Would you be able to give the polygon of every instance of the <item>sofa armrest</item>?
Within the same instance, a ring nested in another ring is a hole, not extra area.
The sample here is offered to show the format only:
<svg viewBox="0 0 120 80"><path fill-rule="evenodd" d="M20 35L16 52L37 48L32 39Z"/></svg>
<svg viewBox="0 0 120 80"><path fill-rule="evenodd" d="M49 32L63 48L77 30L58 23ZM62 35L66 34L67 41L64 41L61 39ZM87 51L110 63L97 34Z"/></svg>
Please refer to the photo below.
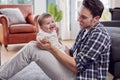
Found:
<svg viewBox="0 0 120 80"><path fill-rule="evenodd" d="M4 34L2 35L3 36L1 40L2 40L2 42L4 42L4 44L7 44L5 42L7 42L8 39L8 33L9 33L9 31L8 28L10 28L8 27L9 26L9 21L8 19L7 16L4 15L0 15L0 22L2 25L0 29L0 34ZM4 40L4 41L3 41Z"/></svg>
<svg viewBox="0 0 120 80"><path fill-rule="evenodd" d="M37 28L37 33L39 31L40 27L38 23L38 19L40 15L35 15L34 17L35 25Z"/></svg>
<svg viewBox="0 0 120 80"><path fill-rule="evenodd" d="M27 23L34 25L35 25L34 18L32 14L29 14L26 19Z"/></svg>
<svg viewBox="0 0 120 80"><path fill-rule="evenodd" d="M105 27L106 31L107 30L111 37L111 44L112 42L111 48L110 61L115 62L120 62L120 43L119 45L120 41L120 28L118 27Z"/></svg>
<svg viewBox="0 0 120 80"><path fill-rule="evenodd" d="M120 27L120 20L114 20L110 21L101 21L102 24L107 27Z"/></svg>
<svg viewBox="0 0 120 80"><path fill-rule="evenodd" d="M2 25L6 25L8 28L9 24L9 20L8 17L4 15L0 15L0 22Z"/></svg>
<svg viewBox="0 0 120 80"><path fill-rule="evenodd" d="M39 29L38 20L39 15L35 15L35 17L33 14L29 14L27 18L26 19L27 22L31 24L36 26L37 30L37 33Z"/></svg>

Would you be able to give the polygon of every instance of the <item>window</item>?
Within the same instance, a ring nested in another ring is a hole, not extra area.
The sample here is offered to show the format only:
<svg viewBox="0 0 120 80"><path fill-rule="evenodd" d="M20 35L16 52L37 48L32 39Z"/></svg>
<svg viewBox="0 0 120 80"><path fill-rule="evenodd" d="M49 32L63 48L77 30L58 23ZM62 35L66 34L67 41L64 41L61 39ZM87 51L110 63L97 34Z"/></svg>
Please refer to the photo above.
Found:
<svg viewBox="0 0 120 80"><path fill-rule="evenodd" d="M105 8L105 9L109 9L110 7L110 0L101 0L101 1L103 4Z"/></svg>
<svg viewBox="0 0 120 80"><path fill-rule="evenodd" d="M34 0L0 0L0 3L3 4L29 4L33 5L33 10L34 8Z"/></svg>
<svg viewBox="0 0 120 80"><path fill-rule="evenodd" d="M101 0L104 6L104 10L101 18L101 21L110 21L111 19L111 15L109 11L110 5L110 0Z"/></svg>
<svg viewBox="0 0 120 80"><path fill-rule="evenodd" d="M9 4L7 3L12 4L32 4L33 5L34 4L34 0L0 0L0 3L3 4Z"/></svg>
<svg viewBox="0 0 120 80"><path fill-rule="evenodd" d="M48 5L49 3L53 3L56 4L56 0L46 0L46 7L47 9L45 10L48 10Z"/></svg>

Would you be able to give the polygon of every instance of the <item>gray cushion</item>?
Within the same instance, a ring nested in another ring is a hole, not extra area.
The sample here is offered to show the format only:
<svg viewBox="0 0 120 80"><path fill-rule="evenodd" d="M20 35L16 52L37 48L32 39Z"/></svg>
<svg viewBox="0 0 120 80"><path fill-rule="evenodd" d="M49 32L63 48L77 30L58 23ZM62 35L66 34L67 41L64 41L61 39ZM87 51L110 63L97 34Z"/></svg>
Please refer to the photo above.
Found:
<svg viewBox="0 0 120 80"><path fill-rule="evenodd" d="M30 64L22 70L15 75L9 79L7 80L51 80L42 70L35 62L33 62Z"/></svg>
<svg viewBox="0 0 120 80"><path fill-rule="evenodd" d="M116 62L114 65L114 76L119 76L120 78L120 62Z"/></svg>
<svg viewBox="0 0 120 80"><path fill-rule="evenodd" d="M0 8L0 13L3 14L7 16L9 20L9 24L11 25L12 24L25 23L26 23L25 19L23 15L19 9L17 8L2 8L1 10Z"/></svg>

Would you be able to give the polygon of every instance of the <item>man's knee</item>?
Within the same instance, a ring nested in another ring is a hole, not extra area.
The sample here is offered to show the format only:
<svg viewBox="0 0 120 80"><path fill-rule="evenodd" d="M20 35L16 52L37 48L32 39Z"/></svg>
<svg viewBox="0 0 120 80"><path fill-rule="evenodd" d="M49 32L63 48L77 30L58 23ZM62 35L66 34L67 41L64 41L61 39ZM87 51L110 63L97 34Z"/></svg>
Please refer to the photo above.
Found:
<svg viewBox="0 0 120 80"><path fill-rule="evenodd" d="M27 44L31 46L32 45L36 45L36 41L31 41Z"/></svg>

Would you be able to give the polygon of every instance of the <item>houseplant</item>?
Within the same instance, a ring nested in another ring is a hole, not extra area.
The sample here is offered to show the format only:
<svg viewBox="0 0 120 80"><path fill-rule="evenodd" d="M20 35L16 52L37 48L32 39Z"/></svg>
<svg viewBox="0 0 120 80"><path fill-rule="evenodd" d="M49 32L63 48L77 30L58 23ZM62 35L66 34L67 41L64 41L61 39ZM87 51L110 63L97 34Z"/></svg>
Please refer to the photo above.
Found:
<svg viewBox="0 0 120 80"><path fill-rule="evenodd" d="M60 22L61 21L63 16L62 11L63 10L61 10L57 7L58 6L52 3L49 3L48 6L48 13L52 14L53 15L56 22Z"/></svg>

